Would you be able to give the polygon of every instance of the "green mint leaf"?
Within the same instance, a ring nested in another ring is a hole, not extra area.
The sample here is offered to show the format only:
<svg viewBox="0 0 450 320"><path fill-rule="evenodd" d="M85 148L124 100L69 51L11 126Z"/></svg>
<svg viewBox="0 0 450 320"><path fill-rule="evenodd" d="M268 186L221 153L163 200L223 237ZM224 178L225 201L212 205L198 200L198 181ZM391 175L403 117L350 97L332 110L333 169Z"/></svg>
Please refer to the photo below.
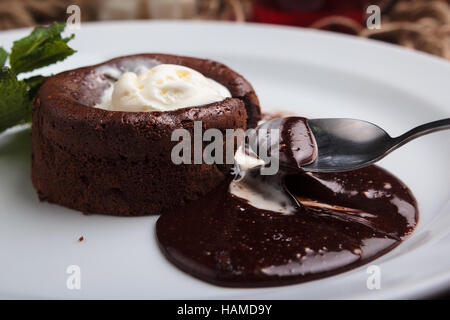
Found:
<svg viewBox="0 0 450 320"><path fill-rule="evenodd" d="M69 47L65 42L61 40L49 42L43 45L37 50L27 56L26 59L21 59L16 65L11 64L15 73L28 72L63 60L74 53L76 52Z"/></svg>
<svg viewBox="0 0 450 320"><path fill-rule="evenodd" d="M19 81L9 68L3 67L0 72L0 132L1 132L17 124L30 119L31 101L29 98L29 91L28 86L25 81Z"/></svg>
<svg viewBox="0 0 450 320"><path fill-rule="evenodd" d="M65 27L65 23L55 23L48 27L37 27L32 31L30 35L14 42L13 45L10 56L10 63L12 71L16 74L27 72L61 61L76 52L66 44L72 39L73 39L74 35L64 38L61 37L61 33Z"/></svg>
<svg viewBox="0 0 450 320"><path fill-rule="evenodd" d="M48 27L37 27L28 36L14 42L10 54L0 47L0 132L14 126L31 120L31 110L32 102L42 82L42 76L37 76L22 80L17 80L17 74L31 71L63 60L76 52L66 44L75 37L73 35L63 38L61 34L65 27L64 23L55 23ZM5 64L9 56L9 61L10 67L6 67Z"/></svg>
<svg viewBox="0 0 450 320"><path fill-rule="evenodd" d="M14 41L12 50L11 55L13 60L18 60L31 53L44 43L49 40L56 39L60 39L60 33L65 29L65 24L56 22L48 27L38 27L34 28L32 32L27 36L16 41Z"/></svg>
<svg viewBox="0 0 450 320"><path fill-rule="evenodd" d="M8 52L3 49L3 47L0 47L0 67L3 67L4 66L8 56Z"/></svg>

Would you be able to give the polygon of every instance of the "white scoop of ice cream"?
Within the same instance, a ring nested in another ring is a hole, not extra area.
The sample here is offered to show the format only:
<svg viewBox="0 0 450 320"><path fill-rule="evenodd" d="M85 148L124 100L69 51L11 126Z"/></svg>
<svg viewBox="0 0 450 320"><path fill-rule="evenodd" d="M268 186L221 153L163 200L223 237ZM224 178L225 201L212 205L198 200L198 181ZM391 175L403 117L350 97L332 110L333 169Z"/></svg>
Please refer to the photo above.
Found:
<svg viewBox="0 0 450 320"><path fill-rule="evenodd" d="M106 91L101 103L95 106L100 108L115 111L128 111L132 112L153 111L167 111L191 106L202 105L223 100L231 95L228 89L219 83L190 68L179 65L167 64L162 64L154 67L146 72L138 75L132 72L123 73L113 87Z"/></svg>

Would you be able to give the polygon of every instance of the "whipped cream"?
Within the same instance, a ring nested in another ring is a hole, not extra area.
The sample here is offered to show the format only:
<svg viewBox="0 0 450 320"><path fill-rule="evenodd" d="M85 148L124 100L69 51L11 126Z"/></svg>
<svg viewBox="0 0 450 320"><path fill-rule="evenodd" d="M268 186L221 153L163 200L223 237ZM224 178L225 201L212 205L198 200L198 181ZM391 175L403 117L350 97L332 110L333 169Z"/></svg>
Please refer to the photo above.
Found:
<svg viewBox="0 0 450 320"><path fill-rule="evenodd" d="M160 64L144 72L137 74L133 72L125 72L120 77L110 88L105 91L101 102L94 107L114 111L144 112L149 111L167 111L192 106L203 105L223 100L231 95L228 89L219 83L211 79L204 76L197 71L187 67L179 65L167 64Z"/></svg>

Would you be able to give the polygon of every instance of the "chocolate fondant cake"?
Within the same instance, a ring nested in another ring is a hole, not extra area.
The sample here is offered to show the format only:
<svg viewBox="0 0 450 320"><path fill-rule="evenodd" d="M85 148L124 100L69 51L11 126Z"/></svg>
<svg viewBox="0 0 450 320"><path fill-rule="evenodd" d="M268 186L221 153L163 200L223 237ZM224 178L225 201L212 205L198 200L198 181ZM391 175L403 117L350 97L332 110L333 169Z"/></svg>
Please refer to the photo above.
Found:
<svg viewBox="0 0 450 320"><path fill-rule="evenodd" d="M228 172L228 166L215 164L175 165L171 160L171 150L178 141L170 141L173 129L184 128L192 132L194 121L202 121L203 129L214 128L221 130L254 127L260 118L259 102L251 85L243 77L224 65L210 60L159 54L142 54L117 58L100 64L64 72L46 79L41 87L33 108L32 146L32 180L40 199L89 213L132 216L160 213L200 197L223 181ZM231 97L204 105L187 107L168 111L134 112L104 110L93 107L100 102L105 91L112 86L111 79L116 79L124 72L137 72L142 68L150 68L160 64L171 64L189 67L218 82L229 90Z"/></svg>

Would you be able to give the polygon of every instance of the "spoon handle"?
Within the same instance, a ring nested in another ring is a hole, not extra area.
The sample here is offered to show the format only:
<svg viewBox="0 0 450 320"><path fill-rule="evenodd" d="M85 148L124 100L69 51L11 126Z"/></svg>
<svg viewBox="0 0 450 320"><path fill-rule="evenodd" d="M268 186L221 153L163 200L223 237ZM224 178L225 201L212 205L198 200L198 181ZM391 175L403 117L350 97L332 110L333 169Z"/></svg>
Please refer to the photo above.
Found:
<svg viewBox="0 0 450 320"><path fill-rule="evenodd" d="M437 131L443 130L450 129L450 118L446 118L421 125L412 129L405 133L395 138L394 139L394 143L395 149L414 139L427 134Z"/></svg>

